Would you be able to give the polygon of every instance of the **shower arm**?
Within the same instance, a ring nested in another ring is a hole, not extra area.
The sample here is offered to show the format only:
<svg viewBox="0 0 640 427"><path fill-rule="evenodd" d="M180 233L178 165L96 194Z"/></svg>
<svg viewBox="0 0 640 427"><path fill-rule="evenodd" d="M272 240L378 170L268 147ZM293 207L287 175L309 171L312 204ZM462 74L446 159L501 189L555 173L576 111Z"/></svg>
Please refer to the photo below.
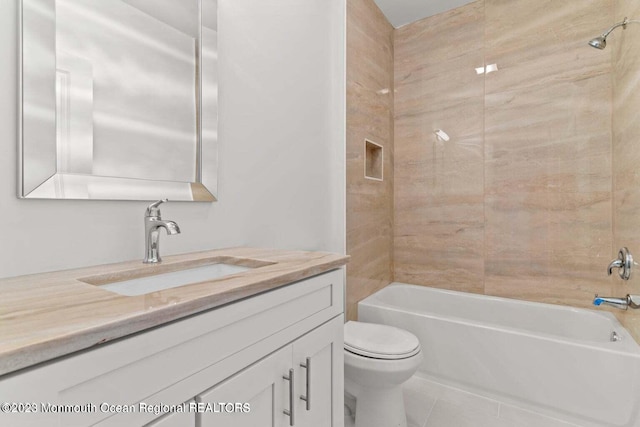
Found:
<svg viewBox="0 0 640 427"><path fill-rule="evenodd" d="M617 23L611 27L600 36L604 38L605 38L615 29L621 26L625 29L626 29L627 24L632 23L640 23L640 20L629 20L626 16L622 22Z"/></svg>

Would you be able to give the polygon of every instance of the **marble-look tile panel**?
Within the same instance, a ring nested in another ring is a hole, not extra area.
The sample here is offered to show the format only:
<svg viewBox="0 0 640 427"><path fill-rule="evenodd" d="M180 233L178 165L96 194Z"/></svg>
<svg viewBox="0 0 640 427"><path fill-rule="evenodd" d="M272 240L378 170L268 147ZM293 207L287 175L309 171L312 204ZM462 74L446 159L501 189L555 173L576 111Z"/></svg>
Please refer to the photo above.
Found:
<svg viewBox="0 0 640 427"><path fill-rule="evenodd" d="M629 117L617 117L615 113L613 118L614 130L613 155L613 185L614 191L635 191L640 188L640 150L635 146L638 144L640 127L636 126L633 122L638 120L636 109L636 114L630 114ZM623 110L631 109L630 106L623 106ZM640 89L640 80L638 86Z"/></svg>
<svg viewBox="0 0 640 427"><path fill-rule="evenodd" d="M468 145L446 146L436 143L430 148L427 143L421 150L416 150L415 160L408 160L401 164L395 164L399 171L394 178L398 181L407 183L403 186L397 185L394 191L397 214L402 215L408 209L422 206L427 207L432 205L433 199L440 199L448 197L469 196L482 203L483 185L482 177L484 170L482 161L475 152L481 143L475 143L470 141ZM419 155L420 151L424 152L429 151L429 156Z"/></svg>
<svg viewBox="0 0 640 427"><path fill-rule="evenodd" d="M446 62L437 62L432 64L418 65L407 60L402 63L396 61L395 72L395 114L396 120L401 119L405 116L411 117L421 113L437 113L440 109L453 107L462 108L471 100L481 100L484 95L484 75L477 75L475 68L484 66L483 50L479 50ZM462 115L458 119L464 118L464 122L472 116ZM423 55L428 56L428 52L424 49ZM397 58L399 53L395 52Z"/></svg>
<svg viewBox="0 0 640 427"><path fill-rule="evenodd" d="M393 168L393 60L392 27L372 0L348 0L347 5L347 145L346 149L347 177L347 213L346 217L347 235L347 252L354 260L347 272L347 320L357 318L357 302L392 281ZM383 172L385 177L383 182L365 179L364 174L365 157L364 142L365 138L383 146L384 154Z"/></svg>
<svg viewBox="0 0 640 427"><path fill-rule="evenodd" d="M399 202L400 208L396 210L394 232L394 273L395 281L479 293L483 293L484 257L484 231L482 195L446 195L439 197L432 195L421 199L408 198L406 202Z"/></svg>
<svg viewBox="0 0 640 427"><path fill-rule="evenodd" d="M364 137L360 140L354 139L365 133L369 139L381 145L385 143L389 137L389 130L391 127L390 106L392 102L391 94L381 94L373 92L384 89L375 89L377 86L369 88L356 84L351 84L348 80L347 85L348 102L347 103L347 138L353 138L353 144L346 147L350 156L356 155L363 156L364 152ZM392 159L385 150L385 163Z"/></svg>
<svg viewBox="0 0 640 427"><path fill-rule="evenodd" d="M421 67L425 64L430 64L454 60L459 57L478 52L478 43L482 41L484 30L484 0L479 0L467 5L406 25L395 30L394 49L396 53L395 64L398 69ZM401 73L398 78L404 79L405 74Z"/></svg>
<svg viewBox="0 0 640 427"><path fill-rule="evenodd" d="M612 16L612 0L589 0L579 3L520 0L486 0L486 64L497 64L498 71L486 75L485 98L485 293L513 298L590 307L594 292L605 293L611 289L611 281L602 270L608 263L612 245L611 152L611 59L587 45L587 41L609 26Z"/></svg>
<svg viewBox="0 0 640 427"><path fill-rule="evenodd" d="M508 197L512 192L567 193L609 192L611 187L611 87L609 58L586 44L598 28L609 25L612 9L610 0L589 0L579 3L520 0L486 0L486 62L498 64L499 71L486 75L485 120L485 185L487 194ZM541 238L525 228L518 229L523 240ZM534 250L530 256L541 258Z"/></svg>
<svg viewBox="0 0 640 427"><path fill-rule="evenodd" d="M611 197L609 192L548 194L524 192L505 195L492 195L486 197L486 244L487 258L506 259L514 257L521 258L529 254L538 254L556 263L556 258L575 258L570 261L586 265L601 263L609 258L611 243Z"/></svg>
<svg viewBox="0 0 640 427"><path fill-rule="evenodd" d="M640 221L640 188L638 189L615 190L613 194L614 204L613 210L614 214L614 244L610 256L616 258L619 248L625 246L629 248L633 254L637 253L640 258L640 229L639 225ZM637 272L638 283L640 284L640 268ZM640 293L640 287L636 291ZM629 282L635 282L633 279Z"/></svg>
<svg viewBox="0 0 640 427"><path fill-rule="evenodd" d="M608 74L610 69L610 59L601 52L588 46L586 42L611 25L612 0L585 0L578 3L547 0L542 1L520 0L486 0L486 64L497 64L499 72L487 74L487 93L517 89L568 81L580 80L597 75Z"/></svg>
<svg viewBox="0 0 640 427"><path fill-rule="evenodd" d="M394 261L395 268L394 273L394 280L398 282L473 293L484 293L484 261L480 258L470 259L460 258L453 258L452 251L444 250L446 256L437 259L434 255L435 251L427 252L421 255L416 254L417 249L413 248L409 250L396 247L395 251L400 254Z"/></svg>
<svg viewBox="0 0 640 427"><path fill-rule="evenodd" d="M484 79L475 72L475 67L483 67L484 1L478 1L449 12L422 20L396 30L394 42L395 59L394 78L395 83L394 170L394 277L396 281L482 293L484 269L484 219L483 204L484 148L483 143ZM450 137L449 141L438 140L434 132L437 128L444 130Z"/></svg>
<svg viewBox="0 0 640 427"><path fill-rule="evenodd" d="M611 145L610 76L598 76L578 82L563 82L551 85L541 83L537 88L500 92L486 95L485 132L486 190L488 194L529 191L534 192L574 192L611 191Z"/></svg>
<svg viewBox="0 0 640 427"><path fill-rule="evenodd" d="M361 300L374 293L378 290L387 285L388 283L381 284L380 281L379 276L387 274L386 270L379 269L377 270L373 269L362 274L355 273L351 273L347 270L348 277L351 277L352 290L349 290L349 299L346 304L347 310L347 318L350 320L357 320L357 303ZM383 265L380 261L376 266ZM375 277L366 277L370 275Z"/></svg>
<svg viewBox="0 0 640 427"><path fill-rule="evenodd" d="M640 48L639 25L628 26L627 30L618 29L609 36L607 50L611 49L613 69L613 159L614 237L614 243L611 254L612 259L616 257L619 248L626 246L636 258L640 257L640 229L638 220L640 211L640 146L639 142L640 122L637 116L640 109L640 57L636 54ZM611 24L622 21L626 17L637 20L640 16L640 0L614 0L614 18ZM640 270L633 271L629 281L623 281L616 277L613 284L612 295L623 296L627 294L640 294ZM640 343L640 310L628 310L624 312L617 310L612 310L625 327L629 330L636 340Z"/></svg>
<svg viewBox="0 0 640 427"><path fill-rule="evenodd" d="M610 261L611 235L611 202L610 193L544 193L526 192L486 196L485 246L486 251L485 272L485 294L545 302L566 304L586 307L590 306L594 293L604 294L610 290L610 281L606 275L606 267Z"/></svg>
<svg viewBox="0 0 640 427"><path fill-rule="evenodd" d="M604 296L609 295L614 287L610 279L587 279L583 280L571 278L553 277L547 274L542 274L538 276L530 275L521 277L516 275L506 276L487 273L485 277L485 294L502 297L523 300L593 309L592 303L595 293ZM517 264L511 261L512 266Z"/></svg>
<svg viewBox="0 0 640 427"><path fill-rule="evenodd" d="M616 203L623 208L624 212L620 219L624 224L619 231L623 233L634 231L625 217L633 213L633 208L638 207L636 191L640 192L640 148L638 144L638 137L640 130L640 124L637 118L637 113L640 106L640 59L636 53L640 45L640 40L636 34L631 34L624 30L619 29L610 34L607 49L611 49L613 64L613 159L614 191L622 196L621 200L616 199ZM615 4L615 19L621 20L626 16L635 17L640 11L640 1L636 0L628 1L617 0ZM640 29L637 24L633 27L629 26L628 30L635 29L637 34Z"/></svg>
<svg viewBox="0 0 640 427"><path fill-rule="evenodd" d="M640 275L626 284L607 277L604 269L616 254L618 246L637 246L640 254L640 232L635 232L635 213L640 211L640 153L634 137L640 134L635 116L640 82L640 60L636 54L640 39L621 29L609 36L609 46L604 52L589 47L586 42L625 16L640 16L640 0L587 0L580 2L517 0L482 0L400 28L394 32L394 102L393 152L394 160L393 269L397 281L546 302L589 307L594 294L640 292ZM385 79L369 77L368 83L357 84L352 91L377 117L355 114L354 123L373 133L384 134L387 109L371 88L382 88ZM353 221L353 240L365 239L370 221L382 221L381 230L370 238L380 241L389 222L370 213L383 205L375 201L375 190L355 185L351 190L366 195L357 211L363 222ZM373 276L361 268L362 289L375 289ZM478 76L474 68L497 63L498 71ZM633 331L637 316L616 313ZM449 143L437 140L433 130L442 129L452 137ZM361 153L348 153L355 160Z"/></svg>
<svg viewBox="0 0 640 427"><path fill-rule="evenodd" d="M394 193L397 203L408 197L420 200L433 194L469 194L480 195L484 192L483 177L484 171L483 122L483 96L477 96L464 103L447 105L442 101L432 112L400 109L396 106L397 113L394 134L396 143L394 149L395 164L394 175L395 182ZM444 130L450 137L449 141L439 140L434 133L436 129ZM396 211L403 211L404 205L396 206ZM430 97L426 97L422 102L428 105ZM447 98L434 93L436 97ZM422 200L423 205L428 201Z"/></svg>
<svg viewBox="0 0 640 427"><path fill-rule="evenodd" d="M614 199L614 242L610 256L610 260L616 259L619 248L627 247L637 261L640 256L640 229L639 225L640 205L640 188L632 189L615 191L613 195ZM609 295L621 297L627 294L640 295L640 269L638 265L634 265L630 279L626 281L621 280L615 272L612 276L612 287ZM640 310L631 310L623 311L610 309L638 342L640 342Z"/></svg>

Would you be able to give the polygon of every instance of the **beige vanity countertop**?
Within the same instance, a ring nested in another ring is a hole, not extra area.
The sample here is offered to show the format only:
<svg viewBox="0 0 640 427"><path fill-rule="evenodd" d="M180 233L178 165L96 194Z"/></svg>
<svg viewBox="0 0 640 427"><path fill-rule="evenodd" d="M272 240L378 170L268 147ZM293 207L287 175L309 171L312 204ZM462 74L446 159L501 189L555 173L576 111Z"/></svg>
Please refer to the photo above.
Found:
<svg viewBox="0 0 640 427"><path fill-rule="evenodd" d="M175 320L199 312L232 302L346 265L349 256L323 252L311 252L248 248L231 248L163 257L161 265L142 264L141 260L48 273L0 279L0 375L4 374ZM101 284L212 264L217 262L225 262L257 268L210 281L197 283L137 296L123 296L99 288Z"/></svg>

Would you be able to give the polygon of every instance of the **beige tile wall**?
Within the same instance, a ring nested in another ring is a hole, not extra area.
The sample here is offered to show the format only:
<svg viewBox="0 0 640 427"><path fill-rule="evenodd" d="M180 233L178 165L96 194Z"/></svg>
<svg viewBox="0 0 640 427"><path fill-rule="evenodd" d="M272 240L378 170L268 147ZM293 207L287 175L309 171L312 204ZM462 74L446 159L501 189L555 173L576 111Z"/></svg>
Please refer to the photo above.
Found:
<svg viewBox="0 0 640 427"><path fill-rule="evenodd" d="M484 260L483 149L484 95L484 79L473 70L483 65L484 1L479 1L466 6L396 29L394 42L395 60L395 110L394 253L394 275L396 281L483 293ZM437 128L443 130L452 138L449 142L438 141L434 132Z"/></svg>
<svg viewBox="0 0 640 427"><path fill-rule="evenodd" d="M538 301L590 307L594 293L623 296L627 293L640 293L640 269L627 284L616 277L608 278L604 270L621 246L628 246L640 258L640 139L640 121L635 117L640 109L640 27L614 31L604 52L589 48L585 43L625 16L640 19L640 0L585 0L578 2L526 0L484 0L393 30L371 0L348 0L347 247L352 258L348 273L348 318L356 318L355 303L393 280L438 287ZM362 140L367 137L385 145L385 175L394 166L393 174L382 184L363 180ZM640 314L613 310L640 341ZM474 68L496 63L499 71L485 75L477 75ZM439 141L433 132L443 128L452 137L449 142ZM392 78L395 96L381 96L379 91L390 87Z"/></svg>
<svg viewBox="0 0 640 427"><path fill-rule="evenodd" d="M613 0L588 0L577 2L522 0L480 0L466 6L399 28L395 34L395 244L395 280L399 281L530 300L590 307L594 293L611 294L614 281L606 276L605 269L613 255L611 120L612 97L610 52L591 49L586 43L613 23ZM448 143L437 142L432 131L440 127L452 136ZM477 76L474 68L496 63L499 71Z"/></svg>
<svg viewBox="0 0 640 427"><path fill-rule="evenodd" d="M578 2L515 0L485 0L485 59L488 64L497 63L500 70L485 76L485 294L589 307L595 293L608 294L611 290L611 282L604 273L612 252L611 153L611 55L588 46L587 41L602 32L612 21L612 2L608 0L586 0Z"/></svg>
<svg viewBox="0 0 640 427"><path fill-rule="evenodd" d="M392 27L372 0L347 0L347 6L347 213L347 252L351 257L347 270L347 319L356 319L357 301L392 282L393 177L393 60ZM364 144L365 138L383 146L384 154L384 182L364 179Z"/></svg>
<svg viewBox="0 0 640 427"><path fill-rule="evenodd" d="M609 36L607 49L611 49L613 61L613 179L614 218L614 250L625 245L640 261L640 120L637 115L640 110L640 32L640 24L629 24L626 30L618 29ZM614 0L615 19L612 23L622 21L625 16L631 19L640 19L640 0ZM613 294L621 296L627 293L640 294L640 267L626 283L616 279ZM633 310L617 313L623 323L640 343L640 312Z"/></svg>

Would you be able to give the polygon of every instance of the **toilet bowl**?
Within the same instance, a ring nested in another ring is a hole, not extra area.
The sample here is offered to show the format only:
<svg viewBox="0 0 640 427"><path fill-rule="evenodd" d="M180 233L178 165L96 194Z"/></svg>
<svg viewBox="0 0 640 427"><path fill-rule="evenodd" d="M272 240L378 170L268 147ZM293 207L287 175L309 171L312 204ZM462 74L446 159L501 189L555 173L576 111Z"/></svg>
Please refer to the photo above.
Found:
<svg viewBox="0 0 640 427"><path fill-rule="evenodd" d="M345 402L349 402L350 409L355 415L355 427L406 427L406 418L401 385L415 373L423 357L418 339L407 331L387 325L350 321L344 325ZM355 397L355 408L352 407Z"/></svg>

